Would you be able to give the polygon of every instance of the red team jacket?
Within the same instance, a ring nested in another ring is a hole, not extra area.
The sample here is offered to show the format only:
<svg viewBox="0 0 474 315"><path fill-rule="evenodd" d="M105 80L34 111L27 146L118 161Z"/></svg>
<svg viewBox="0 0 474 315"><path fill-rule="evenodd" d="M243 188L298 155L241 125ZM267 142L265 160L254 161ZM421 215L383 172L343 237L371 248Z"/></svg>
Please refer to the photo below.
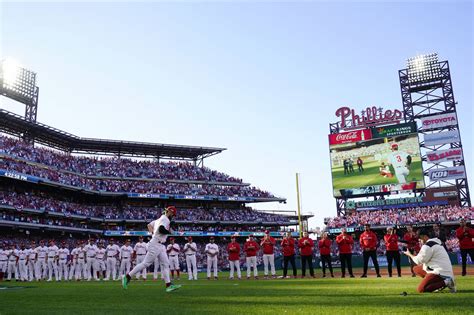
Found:
<svg viewBox="0 0 474 315"><path fill-rule="evenodd" d="M256 256L259 246L257 242L253 241L247 241L244 245L244 251L246 252L246 256L248 257L252 257Z"/></svg>
<svg viewBox="0 0 474 315"><path fill-rule="evenodd" d="M320 241L319 239L318 245L320 252L321 255L330 255L331 251L331 243L332 243L330 239L321 239Z"/></svg>
<svg viewBox="0 0 474 315"><path fill-rule="evenodd" d="M398 251L398 235L394 234L386 234L384 237L385 244L387 252L388 251Z"/></svg>
<svg viewBox="0 0 474 315"><path fill-rule="evenodd" d="M419 252L421 248L419 243L419 239L415 232L412 236L409 232L405 233L403 238L404 240L407 244L407 248L413 250L417 253Z"/></svg>
<svg viewBox="0 0 474 315"><path fill-rule="evenodd" d="M353 237L346 233L340 233L336 238L336 242L339 248L339 253L342 254L351 254L352 252L352 246L354 243Z"/></svg>
<svg viewBox="0 0 474 315"><path fill-rule="evenodd" d="M281 243L283 254L285 256L291 256L295 254L295 250L294 246L295 244L295 240L292 238L286 238L288 239L283 239Z"/></svg>
<svg viewBox="0 0 474 315"><path fill-rule="evenodd" d="M456 231L456 235L459 240L460 249L474 249L474 229L469 227L466 227L466 231L464 231L462 227L459 227Z"/></svg>
<svg viewBox="0 0 474 315"><path fill-rule="evenodd" d="M300 249L300 254L303 256L310 256L314 253L313 252L314 241L308 237L302 237L298 242L298 246ZM308 244L304 244L306 240Z"/></svg>
<svg viewBox="0 0 474 315"><path fill-rule="evenodd" d="M263 250L263 254L271 255L274 254L274 247L276 243L276 242L274 238L270 236L268 240L262 239L261 244Z"/></svg>
<svg viewBox="0 0 474 315"><path fill-rule="evenodd" d="M377 246L377 238L376 234L372 231L364 231L360 236L360 240L359 238L360 244L362 249L367 251L370 250L376 250Z"/></svg>
<svg viewBox="0 0 474 315"><path fill-rule="evenodd" d="M240 259L240 251L241 249L239 244L231 242L231 243L228 244L227 248L229 256L229 261L236 261Z"/></svg>

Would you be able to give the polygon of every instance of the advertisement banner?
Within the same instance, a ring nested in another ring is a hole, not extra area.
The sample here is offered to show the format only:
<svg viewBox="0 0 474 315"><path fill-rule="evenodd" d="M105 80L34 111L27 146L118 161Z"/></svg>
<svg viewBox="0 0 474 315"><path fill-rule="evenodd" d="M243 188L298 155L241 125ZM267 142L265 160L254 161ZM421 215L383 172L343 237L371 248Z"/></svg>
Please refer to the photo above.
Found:
<svg viewBox="0 0 474 315"><path fill-rule="evenodd" d="M170 235L177 236L183 236L181 237L190 236L200 236L205 237L216 236L221 237L230 236L234 235L240 237L245 237L250 235L254 235L256 237L264 237L264 232L241 231L237 232L230 231L224 232L212 232L190 231L183 231L181 232L174 232ZM104 233L105 236L151 236L151 233L147 231L126 231L106 230ZM286 232L270 232L270 236L275 237L283 237ZM299 232L291 232L292 237L299 237Z"/></svg>
<svg viewBox="0 0 474 315"><path fill-rule="evenodd" d="M368 140L372 138L371 130L369 129L362 129L364 130L359 130L347 132L345 132L337 134L330 134L329 137L329 141L330 145L336 145L340 144L351 143Z"/></svg>
<svg viewBox="0 0 474 315"><path fill-rule="evenodd" d="M416 123L412 122L410 123L404 123L396 125L380 127L377 127L371 128L372 134L372 138L381 138L397 136L409 134L414 133L418 132L417 131Z"/></svg>
<svg viewBox="0 0 474 315"><path fill-rule="evenodd" d="M454 113L449 113L445 114L442 114L434 116L427 117L421 118L422 125L422 129L424 130L435 129L450 126L457 125L457 121L456 114Z"/></svg>
<svg viewBox="0 0 474 315"><path fill-rule="evenodd" d="M466 177L464 166L459 166L455 167L443 168L433 169L429 171L429 177L431 182L446 180L450 180L464 178Z"/></svg>
<svg viewBox="0 0 474 315"><path fill-rule="evenodd" d="M449 130L451 131L439 132L441 133L425 134L424 136L425 146L432 146L446 144L457 142L460 142L460 138L459 131L457 130Z"/></svg>
<svg viewBox="0 0 474 315"><path fill-rule="evenodd" d="M18 180L31 182L38 183L40 179L38 177L10 171L6 170L0 170L0 176L8 177L9 178Z"/></svg>
<svg viewBox="0 0 474 315"><path fill-rule="evenodd" d="M430 163L435 164L443 162L461 160L463 159L463 153L462 148L453 148L445 150L440 150L427 153L427 162Z"/></svg>

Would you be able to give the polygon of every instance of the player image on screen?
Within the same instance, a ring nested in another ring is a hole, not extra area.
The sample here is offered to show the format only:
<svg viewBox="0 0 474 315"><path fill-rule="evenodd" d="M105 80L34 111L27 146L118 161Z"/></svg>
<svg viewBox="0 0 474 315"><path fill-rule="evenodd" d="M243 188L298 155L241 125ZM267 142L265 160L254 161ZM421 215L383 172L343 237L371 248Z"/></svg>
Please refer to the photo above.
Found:
<svg viewBox="0 0 474 315"><path fill-rule="evenodd" d="M385 137L381 136L354 142L330 144L330 153L334 196L353 196L384 192L409 191L424 187L424 180L419 142L417 132ZM351 171L350 160L359 166L363 164L363 169L358 167L358 171Z"/></svg>
<svg viewBox="0 0 474 315"><path fill-rule="evenodd" d="M399 151L398 144L394 143L391 146L392 153L390 156L390 164L393 166L398 183L403 184L407 182L406 178L409 174L410 171L409 168L411 164L411 156L407 153L403 151Z"/></svg>

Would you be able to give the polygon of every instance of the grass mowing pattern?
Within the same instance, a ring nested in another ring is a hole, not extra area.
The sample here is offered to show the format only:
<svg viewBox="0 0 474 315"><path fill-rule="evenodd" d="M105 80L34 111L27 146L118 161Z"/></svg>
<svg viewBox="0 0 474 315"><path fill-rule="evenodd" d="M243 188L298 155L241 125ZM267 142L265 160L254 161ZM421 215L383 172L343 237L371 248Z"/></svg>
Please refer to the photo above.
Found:
<svg viewBox="0 0 474 315"><path fill-rule="evenodd" d="M474 314L474 276L457 277L458 294L451 294L447 292L424 294L416 294L416 288L421 279L408 277L396 278L347 278L264 280L224 280L225 274L221 272L221 279L217 281L203 279L196 281L181 280L175 282L184 285L179 290L166 294L162 281L131 281L128 290L123 290L120 281L112 282L68 282L0 283L0 287L28 287L24 289L10 290L0 290L0 314L137 314L311 314L462 314ZM408 292L407 297L399 294L404 291Z"/></svg>

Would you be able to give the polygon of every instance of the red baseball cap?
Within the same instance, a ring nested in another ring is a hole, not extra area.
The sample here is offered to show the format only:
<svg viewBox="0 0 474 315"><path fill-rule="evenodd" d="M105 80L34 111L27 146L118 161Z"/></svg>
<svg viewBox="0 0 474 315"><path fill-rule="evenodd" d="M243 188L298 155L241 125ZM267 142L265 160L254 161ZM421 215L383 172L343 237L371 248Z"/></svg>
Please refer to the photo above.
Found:
<svg viewBox="0 0 474 315"><path fill-rule="evenodd" d="M174 237L170 237L169 239L170 241L174 241L175 240Z"/></svg>
<svg viewBox="0 0 474 315"><path fill-rule="evenodd" d="M177 212L177 211L176 207L172 206L169 206L164 209L167 211L168 211L172 212L173 216L176 216Z"/></svg>
<svg viewBox="0 0 474 315"><path fill-rule="evenodd" d="M271 232L269 230L265 230L264 232L265 234L269 234Z"/></svg>
<svg viewBox="0 0 474 315"><path fill-rule="evenodd" d="M393 143L391 146L391 148L398 148L398 144L397 143Z"/></svg>

